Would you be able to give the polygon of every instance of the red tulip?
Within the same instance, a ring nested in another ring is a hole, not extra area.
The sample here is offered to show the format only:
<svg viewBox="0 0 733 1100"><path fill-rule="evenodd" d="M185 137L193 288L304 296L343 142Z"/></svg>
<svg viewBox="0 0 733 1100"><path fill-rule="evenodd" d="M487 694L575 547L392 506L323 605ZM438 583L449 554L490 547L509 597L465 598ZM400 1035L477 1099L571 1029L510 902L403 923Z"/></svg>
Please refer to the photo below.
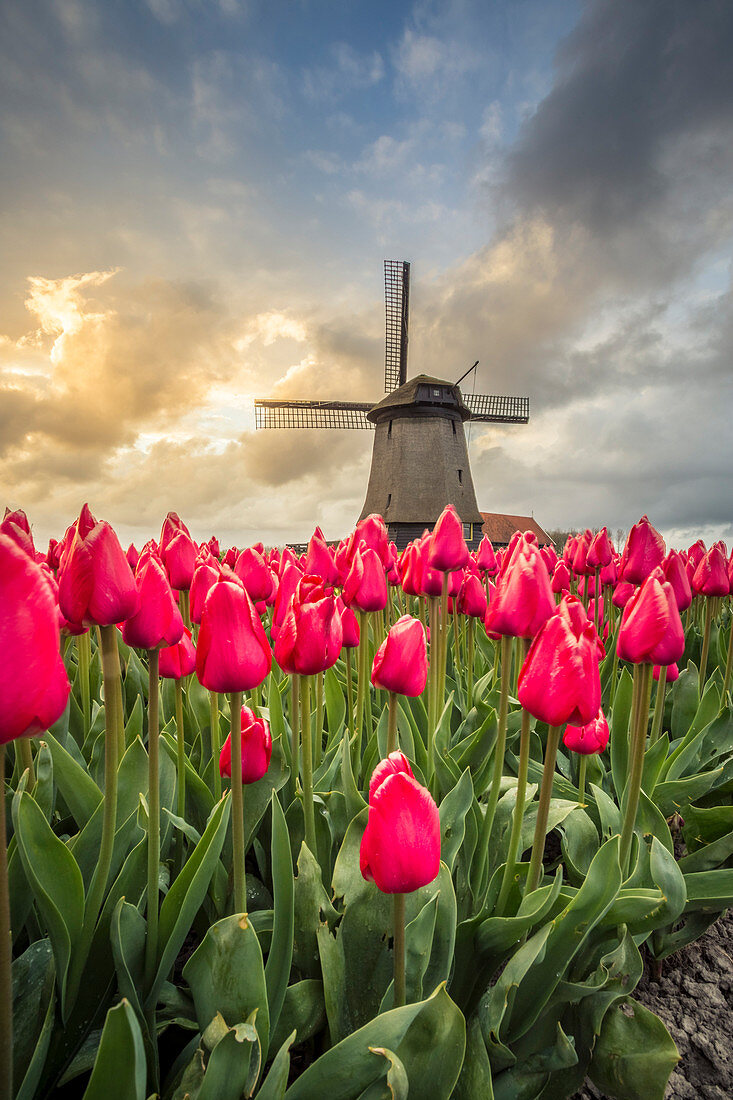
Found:
<svg viewBox="0 0 733 1100"><path fill-rule="evenodd" d="M138 600L137 589L133 575L116 534L108 523L95 521L85 504L77 523L70 529L73 533L64 552L59 573L59 602L62 614L72 623L106 625L121 623L136 612Z"/></svg>
<svg viewBox="0 0 733 1100"><path fill-rule="evenodd" d="M342 594L345 603L362 611L372 611L381 610L386 606L388 597L387 586L383 564L375 550L363 546L355 553L349 573L345 581Z"/></svg>
<svg viewBox="0 0 733 1100"><path fill-rule="evenodd" d="M370 807L373 803L374 793L390 774L402 773L414 779L413 772L406 756L400 751L396 751L389 754L387 758L380 761L375 768L370 779L368 800Z"/></svg>
<svg viewBox="0 0 733 1100"><path fill-rule="evenodd" d="M665 579L671 584L679 612L685 611L690 606L692 599L692 592L684 561L679 553L673 549L667 555L661 564Z"/></svg>
<svg viewBox="0 0 733 1100"><path fill-rule="evenodd" d="M0 533L12 538L29 556L35 560L36 552L30 527L26 514L21 508L12 512L6 507L5 515L0 525Z"/></svg>
<svg viewBox="0 0 733 1100"><path fill-rule="evenodd" d="M593 538L588 550L587 559L588 566L594 568L602 568L608 565L612 561L614 554L613 546L609 537L607 529L605 525Z"/></svg>
<svg viewBox="0 0 733 1100"><path fill-rule="evenodd" d="M390 561L389 540L386 526L383 517L377 513L373 513L358 522L352 537L351 555L353 558L353 552L362 542L377 554L385 570L389 568Z"/></svg>
<svg viewBox="0 0 733 1100"><path fill-rule="evenodd" d="M468 560L468 548L463 533L463 528L460 518L452 504L447 504L436 523L431 536L428 551L428 564L433 568L445 572L451 572L462 569Z"/></svg>
<svg viewBox="0 0 733 1100"><path fill-rule="evenodd" d="M666 667L666 682L669 683L675 682L679 677L679 668L677 663L673 663L667 666L654 665L653 669L653 678L655 681L659 681L660 672L662 667Z"/></svg>
<svg viewBox="0 0 733 1100"><path fill-rule="evenodd" d="M128 646L149 650L175 645L183 634L184 624L165 571L159 560L151 556L144 564L136 579L139 597L137 611L125 621L123 628L123 639Z"/></svg>
<svg viewBox="0 0 733 1100"><path fill-rule="evenodd" d="M360 845L360 870L366 880L375 882L378 889L384 893L408 893L430 883L437 877L440 867L440 821L437 807L429 791L402 769L388 772L380 783L371 790L368 821Z"/></svg>
<svg viewBox="0 0 733 1100"><path fill-rule="evenodd" d="M272 752L272 738L269 726L266 720L258 716L248 706L243 706L241 710L242 779L242 784L250 784L262 778L268 770ZM231 734L229 734L221 750L219 765L221 776L231 777Z"/></svg>
<svg viewBox="0 0 733 1100"><path fill-rule="evenodd" d="M610 735L609 726L603 711L599 710L597 716L584 726L567 725L562 741L566 747L572 751L582 755L600 754L604 751L608 743Z"/></svg>
<svg viewBox="0 0 733 1100"><path fill-rule="evenodd" d="M425 689L428 669L426 640L423 624L417 619L407 615L401 617L389 631L386 638L375 654L371 676L371 682L375 687L412 697L420 695Z"/></svg>
<svg viewBox="0 0 733 1100"><path fill-rule="evenodd" d="M615 586L618 581L618 562L617 557L615 554L610 562L601 569L599 577L602 586Z"/></svg>
<svg viewBox="0 0 733 1100"><path fill-rule="evenodd" d="M534 541L523 538L516 545L514 554L500 577L494 594L489 605L485 621L486 632L532 639L556 608L545 564Z"/></svg>
<svg viewBox="0 0 733 1100"><path fill-rule="evenodd" d="M305 567L306 574L320 576L326 585L332 586L338 582L339 573L334 561L333 552L329 549L320 526L316 528L308 544Z"/></svg>
<svg viewBox="0 0 733 1100"><path fill-rule="evenodd" d="M343 638L343 629L335 598L331 589L326 590L320 578L312 576L304 576L298 583L288 611L275 640L275 659L283 670L291 674L314 675L333 666L339 657Z"/></svg>
<svg viewBox="0 0 733 1100"><path fill-rule="evenodd" d="M548 574L551 576L559 560L554 548L551 544L547 544L540 548L540 552L544 560L548 570Z"/></svg>
<svg viewBox="0 0 733 1100"><path fill-rule="evenodd" d="M714 545L703 557L698 564L692 579L692 587L696 594L711 597L728 596L730 589L725 555L718 545Z"/></svg>
<svg viewBox="0 0 733 1100"><path fill-rule="evenodd" d="M523 707L533 715L553 727L568 723L584 726L596 716L600 707L601 695L597 645L598 639L594 626L588 619L579 598L568 594L561 601L553 615L547 620L535 638L519 674L518 697Z"/></svg>
<svg viewBox="0 0 733 1100"><path fill-rule="evenodd" d="M491 541L484 535L479 546L476 557L477 566L481 571L491 577L495 576L498 571L498 566Z"/></svg>
<svg viewBox="0 0 733 1100"><path fill-rule="evenodd" d="M196 653L196 673L201 684L210 691L228 693L249 690L261 684L270 672L272 656L263 626L243 586L227 578L223 574L211 590L204 606Z"/></svg>
<svg viewBox="0 0 733 1100"><path fill-rule="evenodd" d="M191 584L196 556L196 547L188 532L178 531L164 547L161 541L160 548L161 557L169 577L171 585L175 590L188 590Z"/></svg>
<svg viewBox="0 0 733 1100"><path fill-rule="evenodd" d="M271 637L275 639L289 610L292 599L298 584L304 574L296 564L288 563L281 572L279 586L275 601L271 629Z"/></svg>
<svg viewBox="0 0 733 1100"><path fill-rule="evenodd" d="M662 537L651 524L646 514L630 530L623 552L619 574L623 580L640 585L654 569L660 565L665 555L665 544Z"/></svg>
<svg viewBox="0 0 733 1100"><path fill-rule="evenodd" d="M355 648L358 646L360 637L360 628L356 614L344 604L342 599L339 595L336 602L341 618L343 634L342 647L347 648Z"/></svg>
<svg viewBox="0 0 733 1100"><path fill-rule="evenodd" d="M422 594L422 557L419 545L413 542L408 545L401 556L399 567L403 591L408 595L417 596Z"/></svg>
<svg viewBox="0 0 733 1100"><path fill-rule="evenodd" d="M159 651L159 674L162 678L179 680L193 673L195 669L196 659L196 653L190 630L184 626L183 634L179 642L169 647L164 648Z"/></svg>
<svg viewBox="0 0 733 1100"><path fill-rule="evenodd" d="M190 590L190 618L193 623L200 624L204 605L210 591L213 586L217 581L222 571L222 566L213 556L209 556L209 560L203 561L199 558L193 573Z"/></svg>
<svg viewBox="0 0 733 1100"><path fill-rule="evenodd" d="M487 610L487 599L485 590L479 578L474 574L469 574L464 578L457 596L457 609L459 613L474 618L484 618Z"/></svg>
<svg viewBox="0 0 733 1100"><path fill-rule="evenodd" d="M684 632L672 586L665 580L661 568L657 568L648 577L626 605L622 616L617 645L618 654L621 659L637 664L642 663L669 665L678 661L684 652Z"/></svg>
<svg viewBox="0 0 733 1100"><path fill-rule="evenodd" d="M551 589L554 594L560 594L569 591L571 581L570 572L565 562L561 558L556 565L552 576L551 585Z"/></svg>
<svg viewBox="0 0 733 1100"><path fill-rule="evenodd" d="M695 544L689 547L687 554L688 557L692 563L694 570L697 566L704 556L706 552L706 547L704 542L702 539L698 539Z"/></svg>
<svg viewBox="0 0 733 1100"><path fill-rule="evenodd" d="M594 571L588 562L587 558L593 537L590 530L587 528L577 541L572 561L572 571L577 577L586 576Z"/></svg>
<svg viewBox="0 0 733 1100"><path fill-rule="evenodd" d="M616 586L613 594L612 601L613 605L622 610L637 591L636 586L626 581L621 580Z"/></svg>
<svg viewBox="0 0 733 1100"><path fill-rule="evenodd" d="M22 736L29 736L48 729L64 711L71 690L59 649L58 609L51 583L42 570L8 534L0 534L0 650L2 654L0 665L0 745ZM0 812L5 812L4 800Z"/></svg>
<svg viewBox="0 0 733 1100"><path fill-rule="evenodd" d="M263 557L255 547L243 549L236 560L234 571L241 579L248 594L253 603L266 600L272 592L273 585L270 571Z"/></svg>

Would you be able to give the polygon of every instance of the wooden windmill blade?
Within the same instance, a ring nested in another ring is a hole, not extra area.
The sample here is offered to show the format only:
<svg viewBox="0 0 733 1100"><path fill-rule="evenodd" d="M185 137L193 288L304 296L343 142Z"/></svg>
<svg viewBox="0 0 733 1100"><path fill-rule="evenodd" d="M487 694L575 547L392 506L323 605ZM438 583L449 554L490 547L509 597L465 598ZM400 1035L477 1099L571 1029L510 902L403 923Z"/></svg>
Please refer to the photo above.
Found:
<svg viewBox="0 0 733 1100"><path fill-rule="evenodd" d="M508 423L527 423L529 419L529 399L525 397L477 394L462 394L462 400L471 413L470 420L479 422Z"/></svg>
<svg viewBox="0 0 733 1100"><path fill-rule="evenodd" d="M254 403L255 409L255 424L257 429L298 428L368 429L373 431L374 426L366 417L367 412L373 407L371 403L364 403L336 401L255 399Z"/></svg>
<svg viewBox="0 0 733 1100"><path fill-rule="evenodd" d="M385 380L385 393L389 393L396 389L407 381L407 366L409 302L410 263L406 261L384 260L386 327Z"/></svg>

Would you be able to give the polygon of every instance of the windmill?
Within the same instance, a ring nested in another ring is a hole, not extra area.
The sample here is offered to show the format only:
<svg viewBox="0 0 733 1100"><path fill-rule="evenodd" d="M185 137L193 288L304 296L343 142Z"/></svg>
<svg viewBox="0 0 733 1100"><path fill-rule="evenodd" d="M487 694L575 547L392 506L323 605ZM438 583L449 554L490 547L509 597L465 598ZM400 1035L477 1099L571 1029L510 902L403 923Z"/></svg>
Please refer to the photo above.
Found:
<svg viewBox="0 0 733 1100"><path fill-rule="evenodd" d="M407 380L410 263L405 261L384 261L386 317L385 397L376 404L338 401L255 399L255 420L257 429L308 428L375 429L375 434L368 488L360 519L374 512L383 515L390 535L400 549L432 527L447 503L453 503L464 524L464 534L471 549L480 542L482 518L475 497L463 422L500 423L528 423L529 398L480 394L462 395L457 383L421 374Z"/></svg>

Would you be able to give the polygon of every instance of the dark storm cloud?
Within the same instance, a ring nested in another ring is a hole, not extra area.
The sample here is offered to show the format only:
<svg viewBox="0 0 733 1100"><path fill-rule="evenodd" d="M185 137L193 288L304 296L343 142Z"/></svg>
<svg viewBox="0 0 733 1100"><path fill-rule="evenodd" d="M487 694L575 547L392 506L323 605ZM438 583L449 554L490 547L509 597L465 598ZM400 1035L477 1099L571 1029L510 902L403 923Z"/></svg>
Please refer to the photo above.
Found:
<svg viewBox="0 0 733 1100"><path fill-rule="evenodd" d="M525 127L509 159L511 189L522 205L576 221L603 236L625 229L667 201L680 180L668 161L676 145L683 145L695 154L705 153L702 171L722 169L728 161L728 146L733 128L733 4L726 0L636 0L620 4L615 0L590 3L579 23L558 52L556 82Z"/></svg>

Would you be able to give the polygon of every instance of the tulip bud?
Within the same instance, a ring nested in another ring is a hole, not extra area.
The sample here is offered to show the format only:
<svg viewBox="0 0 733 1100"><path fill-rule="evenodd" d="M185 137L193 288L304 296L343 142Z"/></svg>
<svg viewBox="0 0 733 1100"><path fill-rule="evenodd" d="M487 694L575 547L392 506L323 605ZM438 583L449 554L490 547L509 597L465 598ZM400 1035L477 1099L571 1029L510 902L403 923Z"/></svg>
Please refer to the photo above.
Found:
<svg viewBox="0 0 733 1100"><path fill-rule="evenodd" d="M262 778L268 770L272 752L272 738L269 725L265 719L257 716L249 707L243 706L241 710L242 784L250 784ZM231 777L232 762L231 741L231 734L229 734L221 750L219 765L221 777Z"/></svg>
<svg viewBox="0 0 733 1100"><path fill-rule="evenodd" d="M667 666L654 665L653 669L653 679L658 682L660 676L661 668L666 667L666 683L674 683L679 677L679 668L677 663L673 663Z"/></svg>
<svg viewBox="0 0 733 1100"><path fill-rule="evenodd" d="M440 867L440 821L437 807L428 790L417 782L413 776L401 769L389 770L378 786L370 787L369 817L360 845L360 871L366 880L374 882L382 893L408 893L430 883L437 877Z"/></svg>
<svg viewBox="0 0 733 1100"><path fill-rule="evenodd" d="M339 595L336 602L341 618L343 634L342 648L355 648L359 646L360 632L360 628L356 614L344 604L342 599Z"/></svg>
<svg viewBox="0 0 733 1100"><path fill-rule="evenodd" d="M633 584L641 584L654 569L661 564L665 554L665 544L662 537L651 524L646 514L630 531L623 552L619 573L622 579Z"/></svg>
<svg viewBox="0 0 733 1100"><path fill-rule="evenodd" d="M690 606L692 599L691 587L683 559L676 550L671 550L662 562L662 570L666 581L671 584L679 612L685 611Z"/></svg>
<svg viewBox="0 0 733 1100"><path fill-rule="evenodd" d="M227 693L250 690L262 683L270 671L272 656L263 626L244 588L239 584L227 579L223 574L209 593L203 610L196 655L196 669L200 684L212 692Z"/></svg>
<svg viewBox="0 0 733 1100"><path fill-rule="evenodd" d="M587 565L593 569L606 567L612 560L614 553L612 544L608 535L607 528L604 526L593 538L588 550L587 559Z"/></svg>
<svg viewBox="0 0 733 1100"><path fill-rule="evenodd" d="M606 749L609 740L610 732L607 720L602 710L599 710L597 716L588 723L582 726L567 725L562 741L566 747L572 751L582 755L600 754Z"/></svg>
<svg viewBox="0 0 733 1100"><path fill-rule="evenodd" d="M371 677L372 684L376 687L399 694L412 697L420 695L425 689L428 669L426 640L423 624L417 619L407 615L401 617L389 631L386 638L377 651L374 659Z"/></svg>
<svg viewBox="0 0 733 1100"><path fill-rule="evenodd" d="M714 545L703 557L698 564L692 579L692 587L696 594L711 597L728 596L730 588L728 578L726 557L718 545Z"/></svg>
<svg viewBox="0 0 733 1100"><path fill-rule="evenodd" d="M195 671L196 653L190 630L184 626L183 633L179 642L169 647L163 648L159 651L159 674L162 678L178 680L190 675Z"/></svg>
<svg viewBox="0 0 733 1100"><path fill-rule="evenodd" d="M275 659L282 669L291 674L314 675L333 666L339 657L343 638L343 629L335 598L331 590L326 591L319 577L305 576L298 583L289 608L275 640Z"/></svg>
<svg viewBox="0 0 733 1100"><path fill-rule="evenodd" d="M326 542L320 527L316 527L315 531L309 542L306 557L305 570L307 574L320 576L325 585L332 586L338 582L338 570L335 564L333 554Z"/></svg>
<svg viewBox="0 0 733 1100"><path fill-rule="evenodd" d="M64 617L72 623L95 624L103 626L121 623L136 612L138 600L137 587L132 573L116 534L108 523L95 521L86 504L74 526L59 572L59 603Z"/></svg>
<svg viewBox="0 0 733 1100"><path fill-rule="evenodd" d="M672 586L665 580L661 568L656 568L648 577L627 603L622 616L617 645L618 654L621 659L637 664L641 663L669 665L678 661L682 656L685 644L683 628Z"/></svg>
<svg viewBox="0 0 733 1100"><path fill-rule="evenodd" d="M242 550L238 557L234 567L234 572L240 577L249 596L254 604L265 600L269 597L273 586L271 574L263 556L253 547Z"/></svg>
<svg viewBox="0 0 733 1100"><path fill-rule="evenodd" d="M355 554L343 590L343 598L345 603L362 611L372 611L381 610L386 606L388 597L386 580L383 565L377 553L373 549L363 546Z"/></svg>
<svg viewBox="0 0 733 1100"><path fill-rule="evenodd" d="M450 572L464 568L468 558L468 548L464 538L461 520L452 504L447 504L437 521L433 530L428 549L428 562L430 566L443 572Z"/></svg>
<svg viewBox="0 0 733 1100"><path fill-rule="evenodd" d="M564 561L561 558L556 565L552 576L551 585L551 589L554 594L561 594L570 590L570 585L571 581L569 569Z"/></svg>
<svg viewBox="0 0 733 1100"><path fill-rule="evenodd" d="M457 596L457 609L459 613L474 618L484 618L487 610L487 600L484 588L479 578L473 574L468 574L464 578Z"/></svg>
<svg viewBox="0 0 733 1100"><path fill-rule="evenodd" d="M0 534L0 649L2 653L0 668L0 744L48 729L63 713L70 691L70 687L59 649L58 609L50 579L9 534ZM0 812L5 812L4 800Z"/></svg>
<svg viewBox="0 0 733 1100"><path fill-rule="evenodd" d="M491 541L485 535L482 539L477 552L476 559L477 565L481 572L491 577L495 576L498 571L498 566Z"/></svg>
<svg viewBox="0 0 733 1100"><path fill-rule="evenodd" d="M546 568L535 542L528 539L522 539L516 543L514 553L499 579L496 590L489 605L485 621L486 632L512 636L530 638L534 636L556 608Z"/></svg>
<svg viewBox="0 0 733 1100"><path fill-rule="evenodd" d="M598 638L594 626L588 619L579 598L568 594L561 601L553 615L546 621L535 638L519 674L518 697L521 704L531 714L553 727L568 723L584 726L596 716L600 707L601 694L597 644Z"/></svg>
<svg viewBox="0 0 733 1100"><path fill-rule="evenodd" d="M123 639L128 646L149 650L175 645L181 638L184 628L183 620L174 599L169 581L161 563L151 556L144 564L136 580L138 591L138 606L136 612L125 621L123 628Z"/></svg>

